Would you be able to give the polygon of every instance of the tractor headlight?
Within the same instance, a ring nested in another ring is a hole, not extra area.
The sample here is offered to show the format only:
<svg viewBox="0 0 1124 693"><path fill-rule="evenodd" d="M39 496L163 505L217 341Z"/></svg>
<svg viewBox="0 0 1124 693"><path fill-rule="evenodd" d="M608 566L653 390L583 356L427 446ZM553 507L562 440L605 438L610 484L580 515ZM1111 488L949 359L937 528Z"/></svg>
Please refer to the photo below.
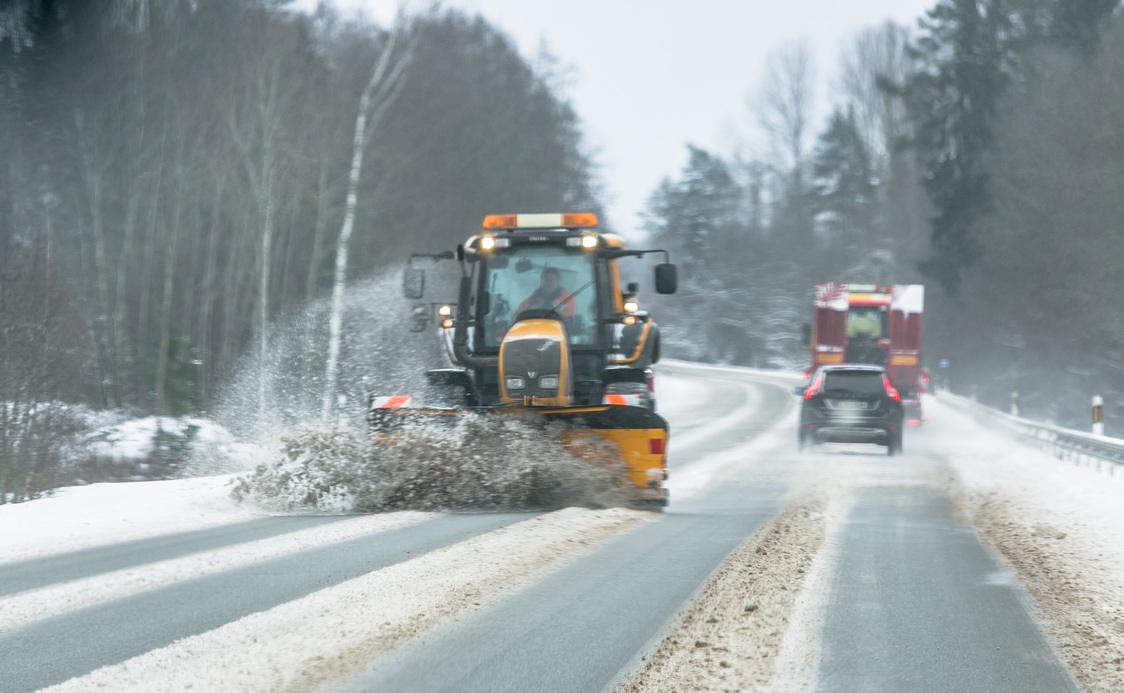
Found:
<svg viewBox="0 0 1124 693"><path fill-rule="evenodd" d="M598 236L594 234L584 234L580 236L573 236L567 237L565 242L568 247L579 247L588 250L598 247L600 241Z"/></svg>
<svg viewBox="0 0 1124 693"><path fill-rule="evenodd" d="M508 376L505 380L506 388L509 390L523 389L525 386L525 382L524 378L515 376Z"/></svg>
<svg viewBox="0 0 1124 693"><path fill-rule="evenodd" d="M549 390L557 389L559 385L559 379L558 375L547 375L539 378L538 384L540 389Z"/></svg>

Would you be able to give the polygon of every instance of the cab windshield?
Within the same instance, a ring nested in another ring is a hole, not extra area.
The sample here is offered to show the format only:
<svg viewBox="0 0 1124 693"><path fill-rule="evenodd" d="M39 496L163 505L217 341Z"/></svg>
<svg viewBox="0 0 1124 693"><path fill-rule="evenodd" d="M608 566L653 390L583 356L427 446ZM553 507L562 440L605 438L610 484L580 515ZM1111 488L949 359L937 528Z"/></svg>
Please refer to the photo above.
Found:
<svg viewBox="0 0 1124 693"><path fill-rule="evenodd" d="M485 261L483 288L486 297L483 334L485 347L498 347L506 332L522 313L525 317L544 317L552 311L562 319L571 345L596 344L597 293L593 285L594 273L593 256L587 252L550 246L518 247L514 252L493 255Z"/></svg>
<svg viewBox="0 0 1124 693"><path fill-rule="evenodd" d="M848 311L847 322L847 337L851 340L878 340L888 337L886 321L886 313L883 306L851 306Z"/></svg>

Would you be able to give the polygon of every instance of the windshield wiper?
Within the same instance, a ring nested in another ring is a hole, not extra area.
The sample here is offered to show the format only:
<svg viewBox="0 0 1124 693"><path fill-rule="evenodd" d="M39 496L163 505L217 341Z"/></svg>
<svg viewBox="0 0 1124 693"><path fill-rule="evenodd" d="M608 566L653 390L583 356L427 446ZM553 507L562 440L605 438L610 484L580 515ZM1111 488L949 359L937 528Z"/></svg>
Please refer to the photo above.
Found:
<svg viewBox="0 0 1124 693"><path fill-rule="evenodd" d="M551 311L557 312L558 308L559 308L576 297L580 293L593 284L595 280L591 280L554 306Z"/></svg>

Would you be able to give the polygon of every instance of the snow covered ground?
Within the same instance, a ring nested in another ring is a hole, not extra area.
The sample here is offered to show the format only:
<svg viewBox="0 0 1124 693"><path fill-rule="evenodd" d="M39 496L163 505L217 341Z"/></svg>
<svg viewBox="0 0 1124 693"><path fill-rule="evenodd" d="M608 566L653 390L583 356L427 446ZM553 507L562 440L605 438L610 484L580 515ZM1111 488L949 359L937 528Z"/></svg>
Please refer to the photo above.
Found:
<svg viewBox="0 0 1124 693"><path fill-rule="evenodd" d="M213 657L216 682L246 690L294 686L303 690L330 680L355 662L399 646L420 631L476 610L533 581L592 547L653 518L644 512L571 508L513 525L335 587L59 686L57 690L86 690L103 685L119 690L150 690L153 680L208 688L198 677L198 657ZM1060 461L993 431L960 409L932 397L927 404L930 422L908 439L903 465L924 458L946 473L929 483L948 491L964 515L1003 556L1034 597L1063 658L1089 690L1124 690L1119 656L1124 643L1124 468L1114 475ZM180 480L96 485L63 489L48 498L0 508L0 565L75 549L248 520L268 513L230 498L231 475ZM8 598L0 609L0 634L32 619L215 570L265 559L278 553L425 520L425 512L356 517L297 533L270 547L243 545L229 551L168 561L154 582L136 582L127 574L48 587ZM662 374L659 384L659 409L672 421L696 419L708 400L706 386L687 376ZM341 632L331 613L372 590L394 595L400 609L371 619L371 632ZM828 510L830 498L819 497L787 521L830 537L846 514ZM803 577L819 546L812 542L785 567L786 575ZM302 657L323 656L324 662L298 674L286 663L299 648ZM753 541L784 542L784 521ZM1072 635L1085 630L1104 642L1098 649ZM727 465L699 466L708 475L721 475ZM746 634L759 648L761 633ZM305 636L293 640L296 622ZM786 608L800 609L796 596ZM725 589L741 589L735 579ZM773 644L780 648L783 631Z"/></svg>
<svg viewBox="0 0 1124 693"><path fill-rule="evenodd" d="M1060 460L1020 444L1012 444L992 433L986 416L975 422L939 403L932 411L950 424L940 446L952 472L948 491L964 515L986 542L996 549L1034 599L1040 626L1050 637L1062 660L1086 691L1124 691L1124 468L1102 463L1101 469Z"/></svg>

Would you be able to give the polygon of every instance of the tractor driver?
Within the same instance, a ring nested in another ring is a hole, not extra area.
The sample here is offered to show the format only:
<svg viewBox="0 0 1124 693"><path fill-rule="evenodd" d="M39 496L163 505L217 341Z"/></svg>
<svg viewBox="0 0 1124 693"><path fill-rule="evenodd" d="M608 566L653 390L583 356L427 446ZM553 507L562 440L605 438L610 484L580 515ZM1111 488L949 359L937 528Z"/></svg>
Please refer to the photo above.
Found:
<svg viewBox="0 0 1124 693"><path fill-rule="evenodd" d="M525 310L554 310L563 318L574 317L574 303L571 293L560 286L560 274L558 269L553 267L547 267L542 270L540 277L540 286L521 303L515 313L516 317Z"/></svg>

